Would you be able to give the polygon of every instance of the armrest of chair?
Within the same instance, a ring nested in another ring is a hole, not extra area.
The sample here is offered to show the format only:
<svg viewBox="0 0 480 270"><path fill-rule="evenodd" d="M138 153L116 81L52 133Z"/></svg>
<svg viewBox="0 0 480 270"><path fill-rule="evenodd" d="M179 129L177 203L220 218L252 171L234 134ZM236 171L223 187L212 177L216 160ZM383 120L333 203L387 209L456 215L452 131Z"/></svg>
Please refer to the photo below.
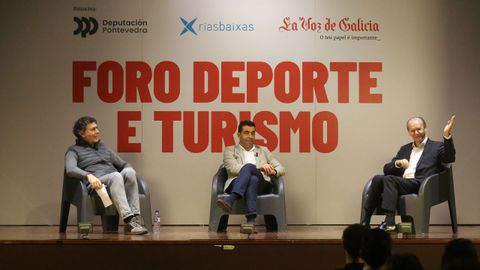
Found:
<svg viewBox="0 0 480 270"><path fill-rule="evenodd" d="M224 193L223 188L226 180L226 173L224 166L223 165L220 165L217 171L213 177L212 178L212 197L215 197L215 201L217 196L217 195L222 194ZM224 178L225 178L225 179L221 179Z"/></svg>
<svg viewBox="0 0 480 270"><path fill-rule="evenodd" d="M211 195L216 197L219 193L218 186L218 174L215 174L212 179L212 191L210 192L213 194Z"/></svg>
<svg viewBox="0 0 480 270"><path fill-rule="evenodd" d="M418 196L425 196L428 192L429 194L430 190L435 189L439 184L440 177L440 173L436 173L438 174L434 174L426 178L422 183L420 187L418 192Z"/></svg>
<svg viewBox="0 0 480 270"><path fill-rule="evenodd" d="M451 169L451 164L447 164L442 172L434 174L426 178L422 183L420 187L418 192L418 196L424 200L429 202L433 205L435 205L447 200L448 200L449 196L449 173Z"/></svg>
<svg viewBox="0 0 480 270"><path fill-rule="evenodd" d="M373 178L370 178L366 183L363 190L362 195L362 199L360 207L360 222L363 222L366 214L364 206L367 198L369 189L370 189L371 183L371 182Z"/></svg>
<svg viewBox="0 0 480 270"><path fill-rule="evenodd" d="M139 194L149 195L149 190L147 185L146 182L143 177L137 174L137 183L139 191Z"/></svg>
<svg viewBox="0 0 480 270"><path fill-rule="evenodd" d="M284 180L283 176L278 176L280 177L274 177L271 179L273 186L272 193L275 194L279 195L284 194Z"/></svg>
<svg viewBox="0 0 480 270"><path fill-rule="evenodd" d="M87 195L91 192L90 191L87 187L87 185L86 181L81 179L75 178L68 176L65 171L64 174L64 185L63 190L64 194L69 200L73 200L76 197L80 196L79 198L83 195Z"/></svg>
<svg viewBox="0 0 480 270"><path fill-rule="evenodd" d="M370 188L373 177L369 179L366 183L363 190L362 197L362 203L363 201L367 196Z"/></svg>

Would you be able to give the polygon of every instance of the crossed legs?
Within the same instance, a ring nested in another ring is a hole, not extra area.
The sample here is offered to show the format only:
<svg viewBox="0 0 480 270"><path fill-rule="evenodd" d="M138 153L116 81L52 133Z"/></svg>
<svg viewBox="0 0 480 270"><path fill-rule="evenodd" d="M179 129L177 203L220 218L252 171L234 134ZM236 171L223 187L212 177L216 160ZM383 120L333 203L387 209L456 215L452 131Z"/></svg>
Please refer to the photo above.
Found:
<svg viewBox="0 0 480 270"><path fill-rule="evenodd" d="M361 224L369 226L370 219L377 207L382 208L386 213L385 226L393 226L395 222L395 214L397 207L397 203L399 196L413 193L417 193L421 183L421 181L417 179L406 179L398 176L388 175L376 175L372 180L366 201L364 206L365 216Z"/></svg>
<svg viewBox="0 0 480 270"><path fill-rule="evenodd" d="M225 193L231 194L224 200L219 200L216 204L229 214L235 201L244 198L246 203L245 211L245 215L247 219L247 223L254 223L256 216L256 203L257 195L267 193L271 188L271 183L265 180L260 171L252 164L245 164L240 171L238 177L230 184Z"/></svg>

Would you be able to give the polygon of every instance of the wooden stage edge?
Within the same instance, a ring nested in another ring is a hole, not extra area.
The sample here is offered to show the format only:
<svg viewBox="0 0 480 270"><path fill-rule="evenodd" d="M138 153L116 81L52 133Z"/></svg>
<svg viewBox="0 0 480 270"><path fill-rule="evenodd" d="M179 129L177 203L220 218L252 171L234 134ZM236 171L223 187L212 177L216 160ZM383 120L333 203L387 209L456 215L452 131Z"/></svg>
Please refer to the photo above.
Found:
<svg viewBox="0 0 480 270"><path fill-rule="evenodd" d="M126 269L148 267L167 269L216 269L220 267L231 269L337 269L344 264L344 254L341 237L345 225L290 225L287 232L266 232L263 226L258 227L258 233L250 236L240 234L238 226L229 226L226 233L210 233L207 226L192 225L188 226L161 226L159 233L151 233L141 236L124 235L122 226L119 233L103 234L101 226L94 226L94 232L89 234L87 239L82 239L76 230L76 226L69 226L66 233L58 233L58 226L8 226L0 226L0 265L12 267L4 269L84 269L88 260L88 269ZM393 253L413 253L419 258L425 269L440 269L440 259L446 243L455 238L467 238L472 241L480 255L480 225L469 225L459 226L458 234L453 234L450 226L438 226L432 225L429 234L421 235L392 234L393 244ZM251 262L253 267L246 267L245 262Z"/></svg>
<svg viewBox="0 0 480 270"><path fill-rule="evenodd" d="M93 226L93 232L88 235L88 239L92 244L109 242L116 243L137 243L142 242L146 244L152 243L159 244L165 243L170 244L186 242L193 244L198 243L203 244L221 242L238 242L278 244L293 244L329 243L336 244L341 243L342 231L349 225L289 225L287 232L266 232L264 226L257 226L258 233L250 235L240 234L238 225L229 226L226 233L208 232L208 225L162 225L159 232L139 236L123 234L123 226L119 227L119 233L103 233L100 225ZM0 225L0 244L23 243L41 243L46 244L50 242L55 244L59 241L70 242L74 243L78 240L83 240L77 232L76 226L68 226L66 233L59 233L58 226L28 225L21 226L13 225ZM446 225L430 225L430 233L417 235L396 233L391 234L394 243L413 243L418 244L424 242L443 244L455 238L467 238L476 244L480 244L480 225L460 225L457 234L453 233L451 227Z"/></svg>

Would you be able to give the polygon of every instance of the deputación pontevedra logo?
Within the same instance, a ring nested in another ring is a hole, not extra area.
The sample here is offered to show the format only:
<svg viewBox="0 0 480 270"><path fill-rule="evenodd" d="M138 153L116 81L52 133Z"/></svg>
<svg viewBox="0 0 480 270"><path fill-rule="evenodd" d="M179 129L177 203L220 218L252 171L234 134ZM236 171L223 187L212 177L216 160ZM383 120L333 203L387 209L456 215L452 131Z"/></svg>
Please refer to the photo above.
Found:
<svg viewBox="0 0 480 270"><path fill-rule="evenodd" d="M124 19L117 20L107 19L103 19L99 20L101 24L100 26L96 18L90 17L74 17L74 21L76 24L73 34L78 35L80 34L83 39L88 35L94 35L98 31L103 34L144 34L148 33L148 21L141 19L130 19L132 20Z"/></svg>
<svg viewBox="0 0 480 270"><path fill-rule="evenodd" d="M86 34L92 35L96 33L98 29L98 23L96 19L92 17L84 17L78 18L80 17L73 17L74 21L77 23L77 27L72 34L76 35L81 34L81 37L84 38L88 35Z"/></svg>

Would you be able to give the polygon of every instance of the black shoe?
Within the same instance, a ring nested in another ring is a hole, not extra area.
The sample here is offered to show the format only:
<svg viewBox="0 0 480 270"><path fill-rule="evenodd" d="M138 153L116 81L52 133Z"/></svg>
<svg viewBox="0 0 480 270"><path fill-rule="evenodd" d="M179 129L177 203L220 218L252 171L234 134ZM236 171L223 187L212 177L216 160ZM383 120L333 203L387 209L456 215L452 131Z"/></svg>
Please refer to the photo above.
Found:
<svg viewBox="0 0 480 270"><path fill-rule="evenodd" d="M391 225L387 224L387 222L383 221L379 226L378 228L384 231L389 233L391 232L395 232L397 229L395 224Z"/></svg>

